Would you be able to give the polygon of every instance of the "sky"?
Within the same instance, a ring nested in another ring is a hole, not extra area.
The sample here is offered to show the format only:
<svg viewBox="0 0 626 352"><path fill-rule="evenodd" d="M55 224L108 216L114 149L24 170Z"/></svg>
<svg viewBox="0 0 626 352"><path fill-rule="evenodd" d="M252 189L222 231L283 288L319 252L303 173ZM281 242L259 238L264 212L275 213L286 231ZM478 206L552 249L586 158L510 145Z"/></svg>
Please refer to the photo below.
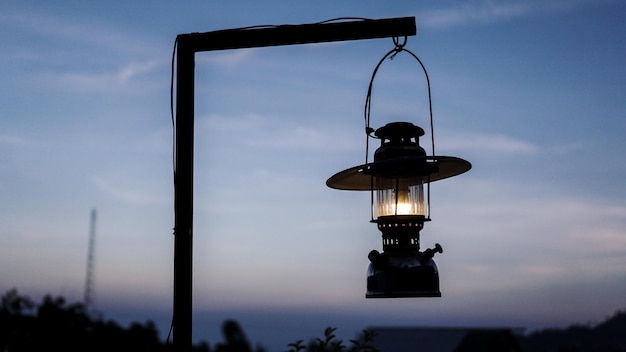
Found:
<svg viewBox="0 0 626 352"><path fill-rule="evenodd" d="M618 0L480 1L346 1L339 2L169 1L3 1L0 8L0 292L14 288L36 300L47 294L62 295L72 302L83 300L91 209L97 210L94 268L94 308L106 318L124 322L153 320L165 340L171 319L173 282L173 218L172 123L170 94L172 53L176 35L260 25L301 24L348 17L370 18L415 17L418 31L405 45L424 62L431 82L436 154L461 157L473 163L468 173L431 184L431 219L420 235L424 249L440 242L445 251L435 257L440 272L441 298L364 299L368 251L382 248L380 234L370 220L370 193L334 190L324 186L328 176L364 161L363 107L373 67L394 44L388 39L196 53L194 227L194 341L219 342L221 321L236 318L253 342L281 352L289 342L321 335L326 326L335 326L347 339L368 326L509 326L531 330L580 323L597 323L626 306L626 138L626 65L626 3ZM428 99L423 72L410 55L399 55L380 66L372 95L372 127L392 121L409 121L428 129Z"/></svg>

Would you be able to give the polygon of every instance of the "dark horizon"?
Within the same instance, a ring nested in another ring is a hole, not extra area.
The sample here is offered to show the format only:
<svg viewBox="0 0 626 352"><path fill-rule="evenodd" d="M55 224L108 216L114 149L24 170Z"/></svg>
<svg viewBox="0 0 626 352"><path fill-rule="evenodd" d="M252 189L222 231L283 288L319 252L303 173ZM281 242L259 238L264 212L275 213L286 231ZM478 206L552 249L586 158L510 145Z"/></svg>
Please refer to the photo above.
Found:
<svg viewBox="0 0 626 352"><path fill-rule="evenodd" d="M626 307L618 307L610 312L600 312L596 321L582 319L550 324L531 323L525 324L507 323L506 316L488 321L470 320L465 317L458 318L450 317L426 317L422 319L407 317L388 316L380 317L375 313L369 315L365 313L358 315L348 312L322 312L312 310L261 308L255 309L216 309L194 311L193 343L208 342L212 344L222 342L221 325L225 320L235 320L241 325L252 345L259 344L267 348L270 352L287 350L287 344L300 339L307 341L311 338L319 337L326 327L337 327L336 335L345 340L354 339L364 330L374 327L405 328L484 328L491 329L504 328L527 335L547 330L564 330L571 326L595 327L619 312L626 310ZM161 333L163 340L167 337L171 321L168 309L158 312L146 310L138 315L152 318ZM125 309L119 311L111 310L111 314L127 324L137 319L133 315L124 313Z"/></svg>
<svg viewBox="0 0 626 352"><path fill-rule="evenodd" d="M284 352L290 349L288 345L303 340L305 345L327 334L329 328L334 329L333 334L337 340L348 341L361 339L365 330L373 332L375 346L377 333L380 337L379 343L384 346L392 336L401 336L410 345L411 336L439 336L443 338L452 334L456 336L464 331L471 332L475 338L490 332L507 331L528 352L550 348L576 348L581 351L612 347L615 351L626 350L626 338L622 333L626 325L626 310L617 310L603 321L596 324L571 323L564 327L527 331L520 327L502 326L416 325L387 324L383 321L351 331L347 324L342 327L342 320L337 316L320 316L323 314L304 314L293 312L278 316L267 313L252 315L230 313L229 318L219 318L215 312L206 320L201 312L194 322L194 346L208 346L211 350L232 342L224 329L226 323L232 325L239 331L236 335L249 346L250 351ZM67 346L85 346L104 338L107 344L123 343L123 340L115 341L110 339L128 339L127 343L138 346L148 344L156 348L157 337L162 343L167 343L167 338L154 319L129 319L128 323L108 317L103 312L87 314L86 319L80 315L87 313L83 304L69 302L64 297L47 295L39 303L16 291L9 291L4 294L0 311L0 346L38 346L46 342L39 340L46 337L53 346L65 339L78 339ZM29 323L19 316L37 318L40 324ZM288 328L280 327L280 322L292 321ZM58 328L59 338L51 338ZM210 332L206 337L198 331ZM42 327L52 331L41 331Z"/></svg>

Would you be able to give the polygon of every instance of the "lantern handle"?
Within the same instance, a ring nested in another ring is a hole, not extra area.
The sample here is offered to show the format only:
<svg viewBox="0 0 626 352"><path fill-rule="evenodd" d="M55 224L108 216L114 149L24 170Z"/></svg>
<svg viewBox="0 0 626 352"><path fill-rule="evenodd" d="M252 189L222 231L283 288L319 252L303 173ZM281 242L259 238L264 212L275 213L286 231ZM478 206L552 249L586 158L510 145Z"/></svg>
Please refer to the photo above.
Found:
<svg viewBox="0 0 626 352"><path fill-rule="evenodd" d="M364 111L366 140L366 151L365 164L368 164L369 144L369 138L377 138L373 135L375 131L370 125L371 105L373 83L377 72L386 58L393 60L398 53L405 52L409 54L420 64L425 76L427 85L429 109L431 144L432 155L435 156L434 139L434 131L433 114L431 92L430 82L428 74L424 64L413 52L405 48L407 38L406 35L401 43L399 37L393 37L394 48L385 54L376 65L370 80L368 88Z"/></svg>

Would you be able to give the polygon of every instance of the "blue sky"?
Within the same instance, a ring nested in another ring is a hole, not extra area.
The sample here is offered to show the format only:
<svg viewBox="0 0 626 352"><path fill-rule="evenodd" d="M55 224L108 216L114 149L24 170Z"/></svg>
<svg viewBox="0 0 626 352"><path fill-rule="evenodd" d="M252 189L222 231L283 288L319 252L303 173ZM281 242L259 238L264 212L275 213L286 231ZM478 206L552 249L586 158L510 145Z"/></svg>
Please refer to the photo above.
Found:
<svg viewBox="0 0 626 352"><path fill-rule="evenodd" d="M407 48L422 58L431 79L437 153L462 157L474 165L469 173L431 185L432 220L421 233L424 248L440 242L445 252L435 258L440 270L442 299L365 300L364 295L368 251L381 248L379 233L369 221L369 193L332 191L323 182L334 173L364 161L363 109L367 87L374 65L392 46L391 39L202 53L196 55L196 100L194 284L195 339L219 340L219 323L226 318L237 318L253 340L279 350L288 342L318 334L330 324L349 336L370 325L466 326L499 325L533 328L599 321L626 304L626 205L625 120L626 5L621 1L453 1L339 2L248 2L189 1L179 5L169 1L87 2L8 1L0 4L0 199L0 291L14 287L36 299L46 293L63 295L72 301L83 299L90 209L98 209L95 267L96 307L108 318L129 321L156 320L164 338L171 318L173 245L172 128L169 97L172 47L177 34L259 25L311 23L339 17L417 17L418 35L409 38ZM427 127L425 80L417 64L405 55L385 63L377 75L372 102L372 126L403 119Z"/></svg>

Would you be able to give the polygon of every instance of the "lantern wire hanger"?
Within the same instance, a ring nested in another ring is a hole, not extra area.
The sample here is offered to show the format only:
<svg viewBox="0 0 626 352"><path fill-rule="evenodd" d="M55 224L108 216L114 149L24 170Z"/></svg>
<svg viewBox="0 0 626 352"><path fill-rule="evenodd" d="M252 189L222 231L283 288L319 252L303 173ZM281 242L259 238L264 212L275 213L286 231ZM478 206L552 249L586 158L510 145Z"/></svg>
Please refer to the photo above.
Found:
<svg viewBox="0 0 626 352"><path fill-rule="evenodd" d="M381 65L386 59L393 60L398 53L405 52L409 54L420 64L425 76L427 86L429 109L429 118L431 134L431 147L432 155L435 156L434 130L433 115L431 91L430 80L424 64L413 52L405 48L407 41L407 37L405 36L401 43L398 37L392 37L395 47L384 55L377 64L372 74L369 84L366 99L364 112L365 122L365 129L367 137L366 142L366 158L365 163L367 164L368 160L369 138L377 138L372 135L375 131L370 125L372 90L375 77Z"/></svg>

